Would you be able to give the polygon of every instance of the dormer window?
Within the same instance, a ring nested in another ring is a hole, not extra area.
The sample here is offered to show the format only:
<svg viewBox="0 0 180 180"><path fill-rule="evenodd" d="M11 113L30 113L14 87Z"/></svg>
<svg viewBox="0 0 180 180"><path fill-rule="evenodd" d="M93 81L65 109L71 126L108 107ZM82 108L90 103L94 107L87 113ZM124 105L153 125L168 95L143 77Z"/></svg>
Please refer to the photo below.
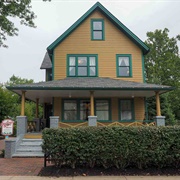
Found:
<svg viewBox="0 0 180 180"><path fill-rule="evenodd" d="M91 22L91 39L94 40L104 40L104 20L102 19L92 19Z"/></svg>
<svg viewBox="0 0 180 180"><path fill-rule="evenodd" d="M68 55L68 60L67 64L68 66L67 71L69 72L66 74L70 77L97 77L97 55Z"/></svg>

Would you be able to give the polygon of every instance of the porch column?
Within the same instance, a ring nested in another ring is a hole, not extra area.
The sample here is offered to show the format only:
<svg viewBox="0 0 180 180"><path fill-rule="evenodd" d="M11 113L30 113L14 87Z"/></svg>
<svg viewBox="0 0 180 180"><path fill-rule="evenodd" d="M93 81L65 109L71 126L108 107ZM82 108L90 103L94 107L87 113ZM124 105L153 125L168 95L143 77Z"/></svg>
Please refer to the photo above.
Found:
<svg viewBox="0 0 180 180"><path fill-rule="evenodd" d="M90 91L90 99L91 109L91 113L90 111L91 116L94 116L94 91Z"/></svg>
<svg viewBox="0 0 180 180"><path fill-rule="evenodd" d="M161 111L160 104L160 100L159 91L155 92L156 94L156 112L157 116L161 116Z"/></svg>
<svg viewBox="0 0 180 180"><path fill-rule="evenodd" d="M94 115L94 91L90 91L90 99L91 109L90 116L88 116L88 126L97 126L97 116Z"/></svg>
<svg viewBox="0 0 180 180"><path fill-rule="evenodd" d="M38 118L39 114L39 98L36 98L36 118Z"/></svg>
<svg viewBox="0 0 180 180"><path fill-rule="evenodd" d="M156 114L157 114L155 118L156 126L165 126L165 116L161 116L161 112L160 101L159 91L157 91L155 92L156 96Z"/></svg>
<svg viewBox="0 0 180 180"><path fill-rule="evenodd" d="M24 116L25 115L24 111L25 113L25 92L27 91L22 91L21 105L21 116Z"/></svg>

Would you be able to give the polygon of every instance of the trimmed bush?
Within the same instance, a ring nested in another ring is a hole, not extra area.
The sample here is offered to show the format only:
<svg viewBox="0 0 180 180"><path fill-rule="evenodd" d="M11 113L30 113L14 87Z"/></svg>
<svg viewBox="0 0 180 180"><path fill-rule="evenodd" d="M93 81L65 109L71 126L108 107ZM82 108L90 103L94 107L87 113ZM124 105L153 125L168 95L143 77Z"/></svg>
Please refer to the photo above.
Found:
<svg viewBox="0 0 180 180"><path fill-rule="evenodd" d="M81 127L81 128L47 129L43 130L43 137L44 141L42 147L44 152L49 152L56 166L68 165L74 168L77 166L86 166L90 167L99 166L103 166L104 168L115 167L123 169L129 166L135 166L141 169L153 166L160 168L169 166L176 167L176 168L180 167L180 127Z"/></svg>

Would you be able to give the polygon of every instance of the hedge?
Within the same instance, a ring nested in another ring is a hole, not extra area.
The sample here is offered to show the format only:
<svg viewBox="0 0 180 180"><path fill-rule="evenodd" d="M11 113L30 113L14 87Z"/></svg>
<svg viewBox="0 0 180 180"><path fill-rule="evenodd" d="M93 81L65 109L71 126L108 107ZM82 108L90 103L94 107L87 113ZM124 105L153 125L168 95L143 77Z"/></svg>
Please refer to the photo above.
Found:
<svg viewBox="0 0 180 180"><path fill-rule="evenodd" d="M42 145L43 151L50 154L56 166L60 167L63 165L69 166L73 168L77 166L87 166L85 167L103 166L104 168L115 167L123 169L129 166L135 166L141 169L153 166L160 168L169 166L179 168L180 166L180 127L177 126L173 127L85 127L77 128L43 129L43 138L44 140Z"/></svg>

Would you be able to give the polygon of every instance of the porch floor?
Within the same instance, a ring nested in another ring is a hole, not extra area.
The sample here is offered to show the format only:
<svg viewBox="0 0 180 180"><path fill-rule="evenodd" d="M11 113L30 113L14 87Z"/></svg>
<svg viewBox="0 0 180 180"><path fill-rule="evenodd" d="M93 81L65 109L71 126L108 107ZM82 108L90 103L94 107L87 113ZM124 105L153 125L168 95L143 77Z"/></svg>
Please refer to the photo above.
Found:
<svg viewBox="0 0 180 180"><path fill-rule="evenodd" d="M39 133L27 133L24 135L24 139L42 139L42 133L41 132Z"/></svg>

